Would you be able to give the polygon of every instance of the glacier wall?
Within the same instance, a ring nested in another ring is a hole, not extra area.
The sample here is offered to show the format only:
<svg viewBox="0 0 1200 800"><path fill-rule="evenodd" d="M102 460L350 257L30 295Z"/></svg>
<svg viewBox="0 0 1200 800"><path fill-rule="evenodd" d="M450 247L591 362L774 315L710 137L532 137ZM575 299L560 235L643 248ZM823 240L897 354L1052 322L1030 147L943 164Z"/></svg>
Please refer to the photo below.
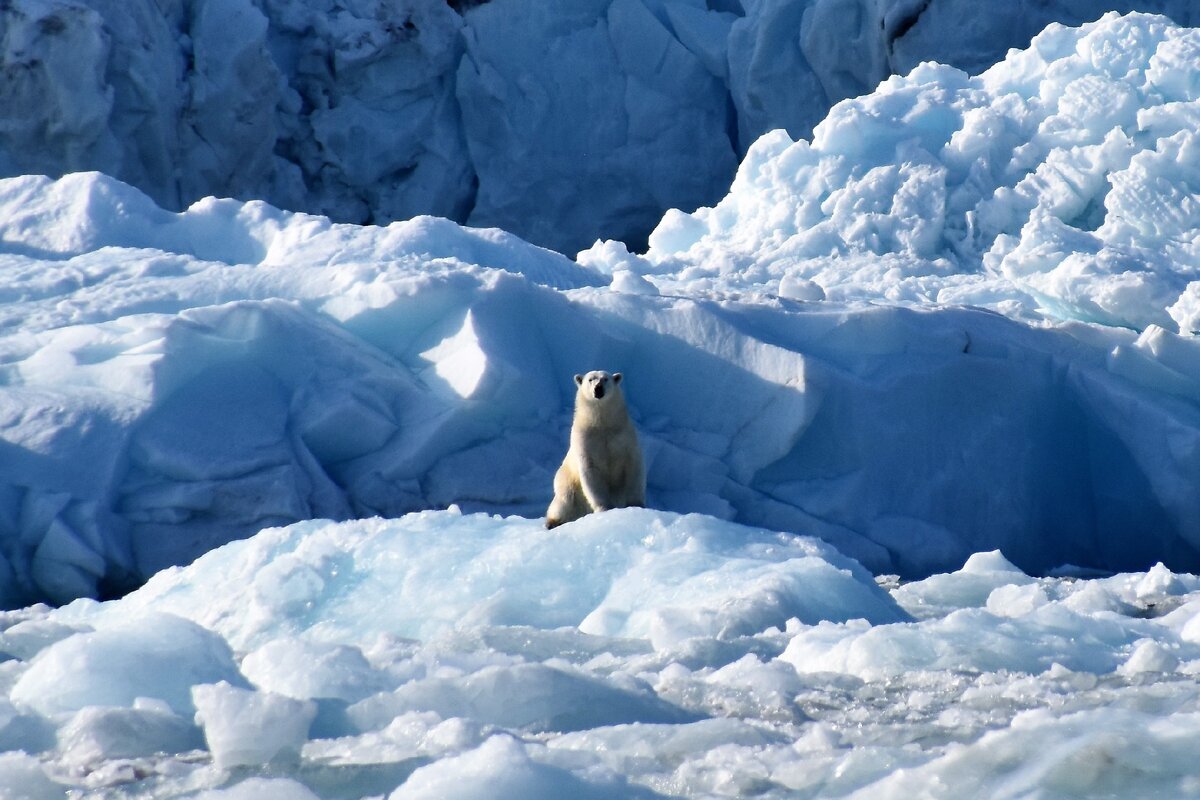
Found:
<svg viewBox="0 0 1200 800"><path fill-rule="evenodd" d="M793 138L806 137L834 102L870 91L880 80L930 59L974 71L995 62L1053 20L1075 25L1111 9L1161 11L1183 25L1200 22L1200 10L1185 0L1060 0L981 8L967 0L604 0L550 5L532 0L496 0L455 13L443 0L128 0L16 0L0 7L0 176L99 170L140 188L164 208L178 210L207 195L258 200L354 223L381 223L426 214L507 230L570 255L604 237L639 246L666 209L710 205L725 193L739 157L762 132L785 127Z"/></svg>

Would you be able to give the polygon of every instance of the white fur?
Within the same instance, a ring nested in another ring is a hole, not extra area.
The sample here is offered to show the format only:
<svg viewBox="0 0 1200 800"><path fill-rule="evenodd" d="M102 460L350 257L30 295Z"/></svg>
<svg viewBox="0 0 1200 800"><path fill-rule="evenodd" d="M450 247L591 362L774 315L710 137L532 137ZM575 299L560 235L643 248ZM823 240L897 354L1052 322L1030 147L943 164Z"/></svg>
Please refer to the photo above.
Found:
<svg viewBox="0 0 1200 800"><path fill-rule="evenodd" d="M550 528L579 518L591 512L630 506L642 506L645 502L645 476L643 460L635 429L629 415L621 386L621 373L610 374L602 370L574 376L578 386L569 449L554 479L555 496L546 513L546 527ZM598 388L603 396L596 398Z"/></svg>

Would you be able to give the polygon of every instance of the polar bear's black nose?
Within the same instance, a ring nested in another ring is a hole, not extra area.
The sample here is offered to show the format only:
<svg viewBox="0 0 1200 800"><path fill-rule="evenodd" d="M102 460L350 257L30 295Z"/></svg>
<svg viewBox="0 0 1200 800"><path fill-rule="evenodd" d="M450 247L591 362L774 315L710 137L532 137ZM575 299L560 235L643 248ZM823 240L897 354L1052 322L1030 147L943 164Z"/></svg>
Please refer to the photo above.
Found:
<svg viewBox="0 0 1200 800"><path fill-rule="evenodd" d="M603 383L597 384L594 390L594 395L596 399L600 399L604 397L605 391L605 387Z"/></svg>

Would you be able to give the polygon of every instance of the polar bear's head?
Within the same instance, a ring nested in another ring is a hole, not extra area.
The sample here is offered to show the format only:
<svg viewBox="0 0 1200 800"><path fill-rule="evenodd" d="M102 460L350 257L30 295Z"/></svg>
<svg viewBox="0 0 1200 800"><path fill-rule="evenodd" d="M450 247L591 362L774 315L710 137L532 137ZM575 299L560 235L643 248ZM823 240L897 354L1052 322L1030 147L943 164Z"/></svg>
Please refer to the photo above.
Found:
<svg viewBox="0 0 1200 800"><path fill-rule="evenodd" d="M577 374L573 377L578 387L578 396L590 401L601 401L608 397L619 394L619 385L622 379L622 373L610 373L600 370L594 370L583 375Z"/></svg>

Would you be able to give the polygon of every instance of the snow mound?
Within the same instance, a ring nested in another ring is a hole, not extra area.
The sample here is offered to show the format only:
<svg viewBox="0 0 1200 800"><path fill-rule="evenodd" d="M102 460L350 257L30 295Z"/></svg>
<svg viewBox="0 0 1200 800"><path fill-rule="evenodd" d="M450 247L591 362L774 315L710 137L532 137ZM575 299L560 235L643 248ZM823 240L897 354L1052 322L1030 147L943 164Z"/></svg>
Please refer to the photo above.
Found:
<svg viewBox="0 0 1200 800"><path fill-rule="evenodd" d="M1052 24L1024 50L1011 52L1003 61L975 77L949 66L927 63L883 82L873 93L837 104L807 140L793 141L782 130L765 135L751 147L725 200L691 214L670 211L651 235L649 251L638 262L662 291L755 290L786 295L814 283L802 296L918 304L975 304L1026 318L1073 319L1144 329L1151 325L1195 332L1195 299L1200 271L1194 206L1200 180L1195 168L1200 141L1195 132L1200 72L1196 29L1180 27L1162 16L1111 14L1075 29ZM580 259L602 267L612 256L594 250Z"/></svg>
<svg viewBox="0 0 1200 800"><path fill-rule="evenodd" d="M0 253L19 265L21 256L72 264L76 257L108 248L155 252L168 265L173 254L224 265L302 269L332 265L450 259L489 268L518 271L538 283L562 289L603 283L601 278L558 254L529 244L514 235L497 229L463 227L441 218L420 216L383 227L334 224L328 218L283 211L259 201L242 202L206 197L178 214L163 210L142 192L100 173L74 173L57 180L33 175L0 180ZM15 295L25 286L9 284L4 287ZM34 284L27 289L36 293L40 287Z"/></svg>
<svg viewBox="0 0 1200 800"><path fill-rule="evenodd" d="M816 540L757 530L703 516L626 509L580 519L560 535L546 532L540 520L466 515L456 511L422 512L396 520L368 519L337 524L315 521L269 530L205 554L189 567L162 571L132 595L105 605L104 614L115 619L153 609L183 616L215 630L240 650L250 650L287 635L335 646L386 635L427 639L466 625L499 625L555 628L571 625L598 636L644 638L666 646L696 636L728 637L785 624L792 617L807 621L859 618L882 622L904 617L859 565ZM382 595L392 597L387 615L370 613L373 606Z"/></svg>

